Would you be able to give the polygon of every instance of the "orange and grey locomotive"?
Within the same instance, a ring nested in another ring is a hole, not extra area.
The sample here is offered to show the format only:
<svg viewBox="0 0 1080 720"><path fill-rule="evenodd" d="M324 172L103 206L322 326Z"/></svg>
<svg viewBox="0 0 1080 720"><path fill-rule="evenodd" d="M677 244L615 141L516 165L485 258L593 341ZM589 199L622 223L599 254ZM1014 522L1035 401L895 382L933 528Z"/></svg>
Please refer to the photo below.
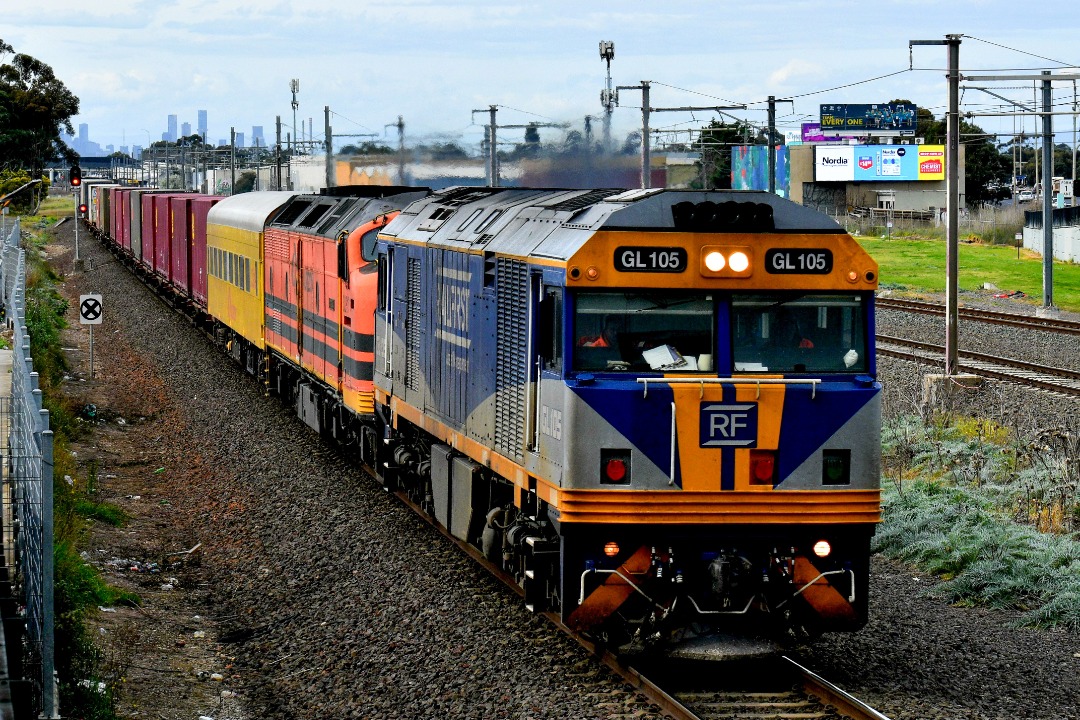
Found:
<svg viewBox="0 0 1080 720"><path fill-rule="evenodd" d="M880 515L880 387L875 378L873 318L878 266L842 228L825 216L765 192L651 191L454 188L414 201L380 231L375 253L379 277L374 330L374 419L378 440L367 445L385 484L406 491L456 537L473 545L518 580L530 608L557 611L565 623L616 646L664 644L713 629L800 635L859 629L866 621L870 542Z"/></svg>

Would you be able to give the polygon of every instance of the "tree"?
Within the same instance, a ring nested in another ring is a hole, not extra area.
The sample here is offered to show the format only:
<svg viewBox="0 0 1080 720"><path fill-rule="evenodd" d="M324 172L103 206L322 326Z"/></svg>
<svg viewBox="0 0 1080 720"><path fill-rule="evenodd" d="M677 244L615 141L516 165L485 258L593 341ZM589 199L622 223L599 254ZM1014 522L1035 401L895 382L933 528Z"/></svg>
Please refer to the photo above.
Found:
<svg viewBox="0 0 1080 720"><path fill-rule="evenodd" d="M438 142L431 145L420 145L417 149L418 153L428 156L431 159L436 161L445 160L453 160L467 158L468 156L465 150L455 143L451 142Z"/></svg>
<svg viewBox="0 0 1080 720"><path fill-rule="evenodd" d="M994 203L1008 196L1012 162L1008 155L1002 153L992 137L980 127L961 119L959 125L960 141L964 146L965 199L967 205L972 206ZM917 121L916 136L923 138L927 144L946 144L948 130L945 118L937 119L932 112L924 108L917 108ZM908 100L893 100L892 103L915 104Z"/></svg>
<svg viewBox="0 0 1080 720"><path fill-rule="evenodd" d="M36 58L20 53L13 56L10 63L0 64L0 168L26 168L37 174L47 162L62 159L72 163L79 157L61 139L59 130L64 129L69 134L74 134L71 118L79 112L79 101L55 75L51 67ZM0 39L0 58L13 52L13 48Z"/></svg>
<svg viewBox="0 0 1080 720"><path fill-rule="evenodd" d="M37 198L47 194L49 185L47 178L42 178L41 184L37 186L25 187L32 179L28 171L24 170L6 170L0 170L0 197L16 191L23 187L23 191L15 194L7 201L13 210L19 213L26 213L32 211L35 206Z"/></svg>
<svg viewBox="0 0 1080 720"><path fill-rule="evenodd" d="M739 120L731 124L713 119L710 124L701 130L698 141L701 154L700 167L705 189L731 189L731 150L733 146L749 144L752 139L757 139L758 135L747 122ZM764 142L764 134L759 137Z"/></svg>
<svg viewBox="0 0 1080 720"><path fill-rule="evenodd" d="M961 120L960 125L960 133L965 150L964 157L966 205L973 206L996 203L1009 195L1009 184L1012 162L1007 155L1002 154L990 136L979 127Z"/></svg>
<svg viewBox="0 0 1080 720"><path fill-rule="evenodd" d="M385 155L397 153L395 149L381 143L377 143L369 141L364 141L360 145L352 144L348 144L339 149L339 154L344 155Z"/></svg>
<svg viewBox="0 0 1080 720"><path fill-rule="evenodd" d="M250 192L254 190L256 179L256 174L254 171L246 170L241 172L236 181L236 185L234 190L234 194L238 194Z"/></svg>

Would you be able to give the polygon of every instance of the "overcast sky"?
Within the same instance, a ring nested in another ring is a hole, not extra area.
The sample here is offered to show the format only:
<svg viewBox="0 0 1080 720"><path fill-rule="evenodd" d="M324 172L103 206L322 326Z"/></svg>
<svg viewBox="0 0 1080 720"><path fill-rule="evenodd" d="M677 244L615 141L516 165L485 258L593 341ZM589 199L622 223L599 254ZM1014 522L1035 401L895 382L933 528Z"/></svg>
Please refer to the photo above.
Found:
<svg viewBox="0 0 1080 720"><path fill-rule="evenodd" d="M488 116L471 111L499 105L498 124L569 123L580 129L586 115L602 118L599 95L605 84L605 65L598 53L599 40L614 41L613 84L627 86L652 81L652 107L748 104L748 109L731 113L764 124L768 95L795 100L778 105L778 125L789 131L818 118L820 103L876 103L903 97L942 116L946 99L944 46L908 48L909 39L942 40L947 33L964 34L960 55L962 72L1034 71L1080 65L1080 10L1074 2L1047 0L1027 3L984 0L803 1L563 0L492 2L481 0L326 0L317 3L262 0L40 0L36 3L5 1L0 40L49 64L82 104L73 124L88 123L90 139L103 145L143 145L160 139L171 113L197 130L197 110L207 109L210 143L260 124L272 143L276 115L288 131L293 122L289 79L300 80L298 125L313 118L317 136L322 134L324 105L330 107L334 135L373 133L396 144L396 131L383 127L403 115L408 142L456 141L475 149ZM641 92L623 89L613 117L614 136L620 139L641 123ZM652 127L699 127L714 116L711 112L654 113ZM1008 89L1008 83L979 83L1018 101L1033 102L1031 82ZM964 93L965 111L998 107L999 99L970 89ZM975 123L1004 133L1020 127L1017 119L976 118ZM1057 116L1058 142L1072 142L1072 117ZM1073 85L1063 83L1055 90L1055 101L1073 109ZM499 139L517 139L523 131L506 129ZM553 141L560 131L544 130L541 137ZM1036 130L1035 119L1026 119L1027 133ZM362 138L338 138L337 145Z"/></svg>

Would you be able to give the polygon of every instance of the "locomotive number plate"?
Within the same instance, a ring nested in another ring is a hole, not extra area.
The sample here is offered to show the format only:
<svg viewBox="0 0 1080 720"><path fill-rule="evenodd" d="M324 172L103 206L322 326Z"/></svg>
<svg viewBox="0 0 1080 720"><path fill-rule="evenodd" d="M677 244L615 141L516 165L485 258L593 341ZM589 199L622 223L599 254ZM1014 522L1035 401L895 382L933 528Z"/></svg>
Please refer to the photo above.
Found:
<svg viewBox="0 0 1080 720"><path fill-rule="evenodd" d="M651 272L680 273L685 271L688 266L688 252L682 247L649 247L623 246L616 248L614 256L614 265L616 270L622 272Z"/></svg>
<svg viewBox="0 0 1080 720"><path fill-rule="evenodd" d="M817 248L774 248L767 250L765 257L765 265L767 273L776 274L831 274L833 263L832 250Z"/></svg>

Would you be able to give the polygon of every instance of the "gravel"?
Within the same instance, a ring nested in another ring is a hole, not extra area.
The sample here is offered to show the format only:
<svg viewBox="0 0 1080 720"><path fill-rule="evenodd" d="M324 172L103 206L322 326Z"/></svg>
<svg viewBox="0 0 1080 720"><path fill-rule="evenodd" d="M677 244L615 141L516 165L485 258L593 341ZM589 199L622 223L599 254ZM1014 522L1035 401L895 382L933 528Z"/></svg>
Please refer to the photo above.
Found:
<svg viewBox="0 0 1080 720"><path fill-rule="evenodd" d="M107 322L100 330L116 344L128 343L138 371L162 383L161 408L148 424L161 424L148 451L183 463L186 468L155 487L174 507L167 527L185 547L201 542L201 564L192 568L190 599L212 623L217 652L229 665L227 683L244 706L233 718L659 718L657 711L571 641L522 608L519 600L393 498L340 459L184 321L155 300L95 243L86 244L94 269L69 281L68 294L104 288ZM859 634L828 636L797 654L807 665L893 718L1080 718L1080 638L1068 632L1013 629L1016 612L950 607L924 594L934 580L880 558L872 561L870 625ZM1005 417L1061 422L1077 412L1074 401L993 384L966 399L974 406ZM1069 362L1078 357L1076 341L1056 336L1037 343L1013 330L964 327L962 341L1019 349ZM920 367L882 358L878 372L887 390L886 412L909 412L918 400ZM881 331L893 334L920 332L930 340L943 320L881 312ZM131 717L192 718L178 690L171 706ZM103 376L121 374L104 359Z"/></svg>

